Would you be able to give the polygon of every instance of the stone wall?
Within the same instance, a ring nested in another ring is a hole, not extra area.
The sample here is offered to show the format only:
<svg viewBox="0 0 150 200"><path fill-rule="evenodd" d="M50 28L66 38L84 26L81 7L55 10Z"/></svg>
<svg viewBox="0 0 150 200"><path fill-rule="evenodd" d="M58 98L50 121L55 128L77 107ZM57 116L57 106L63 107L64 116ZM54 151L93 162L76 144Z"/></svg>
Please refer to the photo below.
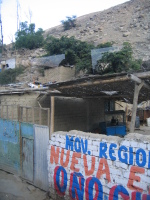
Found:
<svg viewBox="0 0 150 200"><path fill-rule="evenodd" d="M48 167L49 190L52 199L84 199L88 200L97 199L117 199L115 200L122 199L127 200L131 199L138 200L145 200L150 198L149 190L150 184L150 136L144 136L140 134L132 133L128 135L124 138L87 133L74 130L69 132L57 132L53 133L49 142L47 153Z"/></svg>

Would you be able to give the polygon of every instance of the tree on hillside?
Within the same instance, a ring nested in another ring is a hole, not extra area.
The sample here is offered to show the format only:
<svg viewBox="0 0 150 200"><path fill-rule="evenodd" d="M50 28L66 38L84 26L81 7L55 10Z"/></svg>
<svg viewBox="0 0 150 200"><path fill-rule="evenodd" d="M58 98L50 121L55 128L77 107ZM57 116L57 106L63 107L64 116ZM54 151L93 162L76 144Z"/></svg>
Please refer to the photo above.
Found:
<svg viewBox="0 0 150 200"><path fill-rule="evenodd" d="M21 22L20 25L20 30L16 32L15 37L16 41L15 44L16 48L25 48L32 49L41 47L43 44L44 39L42 34L43 34L44 31L40 28L36 31L35 30L35 25L36 24L32 23L28 25L28 22L24 21L26 22Z"/></svg>
<svg viewBox="0 0 150 200"><path fill-rule="evenodd" d="M71 17L67 17L69 16L65 17L68 18L66 20L62 20L61 23L63 24L64 30L68 30L74 27L76 27L76 16L74 15Z"/></svg>
<svg viewBox="0 0 150 200"><path fill-rule="evenodd" d="M97 61L97 65L96 66L97 72L101 74L112 73L119 73L125 71L123 72L134 71L139 70L141 66L141 60L135 60L133 57L133 51L130 43L125 43L124 42L123 47L120 51L114 52L108 52L104 53L101 59Z"/></svg>

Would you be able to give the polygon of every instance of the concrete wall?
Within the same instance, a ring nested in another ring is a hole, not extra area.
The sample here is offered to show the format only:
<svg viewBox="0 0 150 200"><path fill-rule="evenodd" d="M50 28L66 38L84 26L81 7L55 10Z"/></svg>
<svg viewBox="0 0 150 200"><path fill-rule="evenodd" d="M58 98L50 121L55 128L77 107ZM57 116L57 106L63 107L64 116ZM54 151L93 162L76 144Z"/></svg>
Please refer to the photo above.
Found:
<svg viewBox="0 0 150 200"><path fill-rule="evenodd" d="M43 83L51 82L55 81L59 82L69 80L75 77L75 67L67 67L59 66L61 67L56 67L44 70L44 77L39 77L39 81Z"/></svg>
<svg viewBox="0 0 150 200"><path fill-rule="evenodd" d="M72 131L70 132L55 132L51 137L49 144L47 153L48 167L49 188L50 194L52 199L83 199L90 200L95 199L114 200L122 199L127 200L131 199L138 200L150 199L149 189L150 185L150 136L145 136L138 134L130 134L123 138L93 134L76 131Z"/></svg>

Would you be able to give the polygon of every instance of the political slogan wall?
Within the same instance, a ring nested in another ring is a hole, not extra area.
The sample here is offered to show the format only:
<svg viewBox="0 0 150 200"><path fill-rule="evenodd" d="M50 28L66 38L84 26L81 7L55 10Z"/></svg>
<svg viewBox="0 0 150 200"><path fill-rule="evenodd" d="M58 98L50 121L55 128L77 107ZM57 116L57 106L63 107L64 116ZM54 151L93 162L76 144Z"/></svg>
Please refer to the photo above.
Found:
<svg viewBox="0 0 150 200"><path fill-rule="evenodd" d="M115 200L122 199L127 200L131 199L136 200L150 200L150 136L145 136L138 134L130 134L123 138L80 132L76 131L72 131L67 133L61 132L57 132L52 135L49 142L47 155L48 163L48 168L49 188L52 199L61 199L94 200L98 199L109 200Z"/></svg>

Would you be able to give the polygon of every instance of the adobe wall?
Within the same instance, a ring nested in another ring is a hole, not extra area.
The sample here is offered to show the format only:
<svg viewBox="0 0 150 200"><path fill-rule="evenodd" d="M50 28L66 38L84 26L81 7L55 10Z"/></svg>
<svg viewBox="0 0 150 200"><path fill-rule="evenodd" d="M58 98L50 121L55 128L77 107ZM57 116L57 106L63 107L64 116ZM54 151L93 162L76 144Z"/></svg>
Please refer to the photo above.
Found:
<svg viewBox="0 0 150 200"><path fill-rule="evenodd" d="M39 77L39 81L43 83L52 82L56 81L59 82L69 80L75 77L75 67L68 67L58 66L60 67L56 67L47 69L44 70L44 74L43 78L42 76Z"/></svg>
<svg viewBox="0 0 150 200"><path fill-rule="evenodd" d="M53 133L49 142L47 153L48 167L49 190L52 199L83 199L90 200L95 199L114 200L122 199L127 200L131 199L136 200L143 200L150 199L150 195L149 191L150 183L150 136L145 136L140 134L132 133L123 138L113 136L109 136L87 133L74 130L69 132L57 132Z"/></svg>
<svg viewBox="0 0 150 200"><path fill-rule="evenodd" d="M55 97L55 118L54 131L68 131L74 129L84 131L91 131L99 126L99 122L104 120L104 100L102 99L89 99L73 98L59 97ZM13 111L13 119L18 119L17 116L18 115L17 111L17 105L24 106L39 107L38 103L37 98L40 94L28 93L30 94L12 95L3 95L0 97L1 105L12 105L16 106L12 111L12 108L13 107L9 107L8 111L9 119L12 119L12 113ZM50 96L43 96L42 99L38 98L40 102L41 107L46 108L50 108L51 103L50 102ZM46 111L42 111L42 125L47 125L47 113ZM28 110L29 117L28 122L32 122L32 109ZM39 112L35 110L35 122L38 122L39 118ZM7 107L3 107L3 117L6 118L7 112ZM24 114L24 122L26 119L26 110L23 110Z"/></svg>
<svg viewBox="0 0 150 200"><path fill-rule="evenodd" d="M18 105L22 106L33 107L39 107L37 100L37 97L40 95L38 94L32 93L34 94L28 93L30 94L22 94L6 95L1 95L0 98L0 106L3 106L3 115L0 115L3 119L7 119L7 115L8 115L8 119L12 119L14 120L18 119L18 114L17 107ZM32 120L32 109L28 110L29 120L30 123ZM7 108L5 105L14 105L12 106L8 106L8 111ZM26 117L25 114L26 114L24 109L24 117ZM35 115L36 116L37 116L36 112Z"/></svg>

